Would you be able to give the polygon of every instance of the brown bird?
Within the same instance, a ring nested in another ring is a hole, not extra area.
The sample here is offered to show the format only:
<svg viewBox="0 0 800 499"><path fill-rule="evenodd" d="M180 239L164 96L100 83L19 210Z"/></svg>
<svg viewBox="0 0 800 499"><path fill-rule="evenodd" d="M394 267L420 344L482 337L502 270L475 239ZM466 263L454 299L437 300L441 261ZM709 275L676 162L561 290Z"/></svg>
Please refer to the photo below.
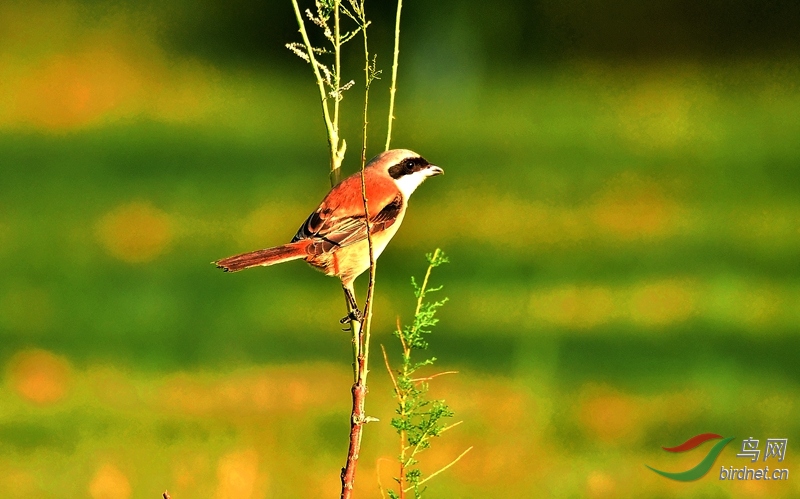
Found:
<svg viewBox="0 0 800 499"><path fill-rule="evenodd" d="M354 280L368 268L370 264L360 172L350 176L331 189L314 212L308 217L288 244L236 255L213 262L228 273L256 266L268 266L301 258L327 275L339 277L353 313L344 319L360 320L362 314L358 309L353 286ZM364 172L374 256L376 260L400 227L406 211L409 197L426 178L444 173L442 169L409 150L397 149L384 152L371 160L366 166Z"/></svg>

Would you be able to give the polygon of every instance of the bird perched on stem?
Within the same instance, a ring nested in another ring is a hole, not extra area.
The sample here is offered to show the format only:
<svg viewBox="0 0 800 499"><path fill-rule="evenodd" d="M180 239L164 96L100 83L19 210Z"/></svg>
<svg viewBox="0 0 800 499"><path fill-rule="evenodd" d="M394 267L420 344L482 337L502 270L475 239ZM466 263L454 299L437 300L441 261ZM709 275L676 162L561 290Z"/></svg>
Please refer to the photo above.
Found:
<svg viewBox="0 0 800 499"><path fill-rule="evenodd" d="M308 217L288 244L236 255L213 262L228 273L256 266L268 266L293 260L301 259L330 276L337 276L341 281L349 304L354 314L343 319L361 320L361 313L357 306L353 285L355 279L370 267L370 262L365 212L361 188L361 175L358 171L331 189L314 212ZM445 173L441 169L410 150L397 149L384 152L371 160L364 169L364 176L374 257L378 258L397 231L403 220L410 196L426 178Z"/></svg>

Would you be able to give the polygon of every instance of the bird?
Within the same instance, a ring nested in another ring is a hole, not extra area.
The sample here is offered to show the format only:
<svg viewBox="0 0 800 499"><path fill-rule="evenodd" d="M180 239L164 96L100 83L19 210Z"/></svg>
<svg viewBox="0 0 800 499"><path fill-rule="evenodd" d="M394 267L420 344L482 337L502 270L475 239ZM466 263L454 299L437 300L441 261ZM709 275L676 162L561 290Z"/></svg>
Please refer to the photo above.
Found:
<svg viewBox="0 0 800 499"><path fill-rule="evenodd" d="M361 172L357 172L333 187L300 227L289 243L223 258L212 263L226 272L236 272L256 266L268 266L300 259L326 274L340 279L351 312L341 322L349 320L361 320L363 314L358 308L354 287L354 280L370 267L369 249L362 192ZM383 152L370 160L363 170L374 259L379 257L398 230L405 216L410 196L427 178L444 174L443 169L431 163L415 152L405 149L396 149Z"/></svg>

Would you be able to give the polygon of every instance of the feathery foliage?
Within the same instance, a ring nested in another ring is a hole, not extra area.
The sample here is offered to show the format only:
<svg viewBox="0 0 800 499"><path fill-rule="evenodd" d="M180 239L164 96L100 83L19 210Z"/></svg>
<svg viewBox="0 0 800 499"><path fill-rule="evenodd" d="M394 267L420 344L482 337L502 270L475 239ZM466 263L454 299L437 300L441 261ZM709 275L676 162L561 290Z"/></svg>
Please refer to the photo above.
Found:
<svg viewBox="0 0 800 499"><path fill-rule="evenodd" d="M450 261L439 248L425 256L429 264L421 286L413 276L411 282L417 302L414 317L410 325L397 329L394 334L399 338L402 348L402 359L400 368L395 372L391 369L384 349L384 359L394 385L395 397L398 403L395 418L390 422L400 436L400 476L395 478L400 491L388 490L389 497L393 499L404 499L405 493L413 490L415 497L420 498L426 489L421 486L428 480L451 466L472 448L441 469L424 479L417 457L420 453L431 446L431 439L460 423L446 425L444 421L455 415L444 400L431 400L427 398L430 380L441 375L455 373L451 371L442 372L426 377L414 377L418 370L435 363L436 357L428 357L421 360L412 357L413 352L427 349L428 343L426 339L438 322L437 312L447 301L446 296L440 300L427 300L428 295L440 291L442 286L428 287L432 269Z"/></svg>

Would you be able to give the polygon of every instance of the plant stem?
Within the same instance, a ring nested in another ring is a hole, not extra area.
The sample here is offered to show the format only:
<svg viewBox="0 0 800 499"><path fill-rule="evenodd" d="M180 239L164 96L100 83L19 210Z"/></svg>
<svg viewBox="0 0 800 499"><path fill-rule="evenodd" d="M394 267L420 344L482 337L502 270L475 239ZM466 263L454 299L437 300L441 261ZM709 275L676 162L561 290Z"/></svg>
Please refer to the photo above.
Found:
<svg viewBox="0 0 800 499"><path fill-rule="evenodd" d="M296 0L292 0L293 6L302 38L317 82L330 151L330 170L329 179L332 187L338 184L340 179L340 169L346 149L346 143L343 139L339 147L339 102L341 98L341 42L339 17L340 0L336 0L334 6L335 31L334 40L335 64L334 87L334 116L331 120L325 87L325 82L321 76L311 43L308 37L302 15ZM351 424L350 443L346 467L342 469L342 498L351 498L355 468L361 443L361 430L364 419L364 398L366 391L365 387L361 382L363 359L361 348L361 322L353 320L350 324L353 340L354 362L354 384L352 388L353 409L351 415ZM346 299L349 315L354 312L349 300Z"/></svg>
<svg viewBox="0 0 800 499"><path fill-rule="evenodd" d="M363 428L366 418L364 410L364 406L366 391L366 386L362 384L359 379L353 386L351 391L353 403L351 413L351 423L350 440L346 465L342 470L341 477L342 487L340 499L348 499L352 498L356 467L358 461L362 438ZM360 356L359 361L364 358Z"/></svg>
<svg viewBox="0 0 800 499"><path fill-rule="evenodd" d="M422 305L430 275L434 266L433 264L430 264L427 269L420 291L418 298L417 305L415 311L415 316L419 314ZM431 261L436 261L440 252L438 247L434 252Z"/></svg>
<svg viewBox="0 0 800 499"><path fill-rule="evenodd" d="M398 482L399 484L400 499L405 499L405 491L407 461L406 457L406 453L409 448L407 444L407 431L403 429L400 433L400 469ZM403 350L403 364L401 378L409 378L410 355L411 351L410 346L403 340L402 330L399 329L401 342ZM407 395L405 391L401 393L398 391L398 399L401 410L400 419L405 420L408 415L406 411L406 405Z"/></svg>
<svg viewBox="0 0 800 499"><path fill-rule="evenodd" d="M364 322L358 334L354 334L354 340L358 344L355 366L355 382L351 390L353 399L351 418L350 442L346 465L341 474L342 483L341 499L349 499L352 495L363 430L363 426L366 422L365 409L365 401L367 386L369 347L376 268L376 263L371 232L371 226L365 178L366 155L367 145L369 92L372 79L372 74L369 57L367 30L367 23L364 8L364 0L361 0L358 15L362 27L364 44L365 66L365 84L361 160L361 192L364 209L369 258L369 284L365 303ZM337 36L338 40L338 9L337 11Z"/></svg>
<svg viewBox="0 0 800 499"><path fill-rule="evenodd" d="M367 151L369 95L373 75L370 63L367 32L367 23L365 11L364 0L361 0L360 9L360 21L362 25L365 61L365 87L363 113L362 146L361 155L361 191L366 223L369 258L369 282L365 305L365 322L363 330L363 339L362 348L364 359L365 371L362 376L365 384L368 371L369 349L375 281L376 277L376 261L374 255L373 241L371 234L371 226L365 178L366 156Z"/></svg>
<svg viewBox="0 0 800 499"><path fill-rule="evenodd" d="M334 84L335 88L333 126L338 138L339 128L339 112L340 102L342 98L341 91L341 47L340 24L340 0L336 0L334 4L334 38L335 66ZM340 171L341 161L334 166L332 162L331 177L332 186L338 183L341 176Z"/></svg>
<svg viewBox="0 0 800 499"><path fill-rule="evenodd" d="M385 150L389 150L391 141L392 128L394 117L394 104L395 100L399 53L400 27L400 23L402 7L402 0L398 0L397 6L395 28L395 39L392 72L392 80L390 90L390 97L388 119L387 136L385 146Z"/></svg>
<svg viewBox="0 0 800 499"><path fill-rule="evenodd" d="M457 374L460 372L456 371L444 371L427 377L421 378L416 378L410 379L410 381L416 383L424 381L429 381L435 378L443 375L452 374Z"/></svg>
<svg viewBox="0 0 800 499"><path fill-rule="evenodd" d="M409 412L406 406L410 396L408 388L399 388L407 383L421 383L442 375L454 373L456 371L447 371L421 378L410 378L416 369L410 358L413 347L412 340L407 341L406 334L414 334L417 329L416 319L412 328L405 333L398 319L397 328L397 334L402 346L402 366L396 379L391 370L385 350L383 350L385 364L392 380L399 405L399 420L405 422L409 416L414 414L414 408ZM423 444L427 439L432 427L428 427L421 435L415 437L416 445L409 445L408 431L404 429L399 430L400 438L399 475L397 479L399 487L399 499L405 499L407 492L416 488L421 482L409 487L407 476L409 468L413 466L415 457L423 448ZM419 316L427 291L429 281L433 267L437 266L441 250L437 248L430 257L428 266L421 286L417 290L417 302L414 315L415 318ZM437 475L451 466L463 456L463 455L433 475ZM460 424L460 422L440 430L444 431ZM399 380L404 380L402 384Z"/></svg>
<svg viewBox="0 0 800 499"><path fill-rule="evenodd" d="M340 139L338 125L338 100L335 102L334 107L336 112L335 120L331 120L327 99L327 94L325 88L325 83L320 73L318 64L314 55L314 51L307 33L302 15L298 5L297 0L292 0L292 2L299 28L310 64L314 73L320 95L320 99L330 152L330 173L329 177L332 186L338 184L340 176L340 169L344 156L346 148L346 143L343 139L340 147L339 143ZM335 47L338 55L339 45L338 42ZM337 3L337 13L338 11L338 1Z"/></svg>

